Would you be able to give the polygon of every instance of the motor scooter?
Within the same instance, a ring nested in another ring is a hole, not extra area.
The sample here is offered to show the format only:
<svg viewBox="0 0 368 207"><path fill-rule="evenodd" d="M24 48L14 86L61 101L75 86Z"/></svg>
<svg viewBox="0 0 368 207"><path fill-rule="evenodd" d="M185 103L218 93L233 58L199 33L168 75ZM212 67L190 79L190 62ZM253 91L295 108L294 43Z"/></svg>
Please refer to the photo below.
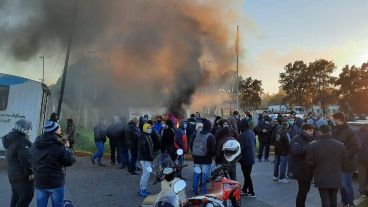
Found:
<svg viewBox="0 0 368 207"><path fill-rule="evenodd" d="M166 154L160 154L154 159L153 164L153 169L146 169L153 174L154 185L159 182L161 183L161 190L158 194L146 197L142 203L141 207L182 207L187 198L185 190L186 185L185 181L175 176L177 172L181 171L186 165L182 166L177 162L172 161L170 155ZM178 157L183 154L183 150L179 149L177 151Z"/></svg>

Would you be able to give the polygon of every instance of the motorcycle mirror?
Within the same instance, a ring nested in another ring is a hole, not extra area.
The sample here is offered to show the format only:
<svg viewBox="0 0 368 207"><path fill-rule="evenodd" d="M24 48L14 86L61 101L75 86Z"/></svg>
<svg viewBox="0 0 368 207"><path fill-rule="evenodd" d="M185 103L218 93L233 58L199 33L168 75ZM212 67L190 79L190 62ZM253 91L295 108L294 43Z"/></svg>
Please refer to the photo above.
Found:
<svg viewBox="0 0 368 207"><path fill-rule="evenodd" d="M154 172L153 171L152 167L147 167L146 170L150 173Z"/></svg>
<svg viewBox="0 0 368 207"><path fill-rule="evenodd" d="M183 190L184 190L186 186L186 182L184 180L181 180L177 181L174 185L174 192L177 194Z"/></svg>
<svg viewBox="0 0 368 207"><path fill-rule="evenodd" d="M183 150L182 149L178 149L177 151L177 155L180 155L178 156L183 155Z"/></svg>
<svg viewBox="0 0 368 207"><path fill-rule="evenodd" d="M194 170L195 173L197 174L201 174L201 168L199 167L195 167Z"/></svg>

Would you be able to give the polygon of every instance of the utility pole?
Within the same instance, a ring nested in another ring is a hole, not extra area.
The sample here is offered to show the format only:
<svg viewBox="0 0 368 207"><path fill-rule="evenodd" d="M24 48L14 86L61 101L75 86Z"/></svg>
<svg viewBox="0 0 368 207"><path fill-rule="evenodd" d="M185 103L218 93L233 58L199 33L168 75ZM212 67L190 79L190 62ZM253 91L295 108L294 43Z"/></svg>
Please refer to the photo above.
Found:
<svg viewBox="0 0 368 207"><path fill-rule="evenodd" d="M236 51L236 66L237 70L236 79L236 94L237 92L236 96L237 100L236 98L236 108L238 112L239 110L239 25L237 25L237 31L235 47Z"/></svg>
<svg viewBox="0 0 368 207"><path fill-rule="evenodd" d="M68 65L70 52L73 36L75 23L76 21L77 2L77 0L75 0L74 11L73 10L72 22L69 39L68 43L67 50L64 67L62 79L61 88L58 104L57 113L60 118L64 93L65 85L66 78Z"/></svg>
<svg viewBox="0 0 368 207"><path fill-rule="evenodd" d="M43 56L39 56L40 59L42 59L43 63L42 78L42 80L41 80L44 85L45 81L45 72L44 67L45 57Z"/></svg>

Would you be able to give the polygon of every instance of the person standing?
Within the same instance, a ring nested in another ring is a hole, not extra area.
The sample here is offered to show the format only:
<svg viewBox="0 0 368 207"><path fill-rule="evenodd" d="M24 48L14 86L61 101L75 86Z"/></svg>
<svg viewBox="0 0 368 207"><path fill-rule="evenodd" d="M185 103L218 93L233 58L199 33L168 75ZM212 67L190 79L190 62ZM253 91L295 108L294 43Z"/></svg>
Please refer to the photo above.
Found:
<svg viewBox="0 0 368 207"><path fill-rule="evenodd" d="M290 149L290 135L288 134L289 124L285 122L281 124L281 126L276 133L275 142L274 141L275 152L275 156L274 173L273 180L276 181L278 180L281 183L289 183L289 180L286 179L286 172L288 161L288 157Z"/></svg>
<svg viewBox="0 0 368 207"><path fill-rule="evenodd" d="M37 207L47 207L49 197L51 197L53 207L62 207L64 198L65 172L65 167L71 166L76 160L73 151L69 147L69 141L61 138L61 130L60 126L57 122L49 121L46 124L44 129L45 133L36 138L31 150L32 162L34 173L35 184L37 196Z"/></svg>
<svg viewBox="0 0 368 207"><path fill-rule="evenodd" d="M109 138L110 151L111 165L116 165L116 160L118 164L119 163L121 162L121 158L119 146L119 140L120 140L122 135L120 132L121 127L122 123L121 122L117 116L115 116L114 115L112 124L107 128L106 133L107 138ZM125 169L125 166L122 166L122 168L124 167Z"/></svg>
<svg viewBox="0 0 368 207"><path fill-rule="evenodd" d="M356 157L358 152L360 148L360 141L357 135L347 124L345 120L345 115L340 112L333 114L333 122L336 126L333 135L333 137L344 144L345 148L348 158L343 162L341 178L342 180L342 188L340 189L342 204L350 206L354 206L354 193L352 183L352 179L353 173L357 167L357 161Z"/></svg>
<svg viewBox="0 0 368 207"><path fill-rule="evenodd" d="M345 157L344 149L344 145L340 142L332 138L331 133L330 127L326 125L320 126L320 133L319 140L311 142L307 152L306 161L313 170L314 184L318 188L320 195L321 199L322 207L337 207L337 194L338 190L341 186L341 169L342 163Z"/></svg>
<svg viewBox="0 0 368 207"><path fill-rule="evenodd" d="M358 161L359 181L359 191L362 197L365 198L368 196L368 125L364 125L359 131L359 139L360 137L361 146L360 150L358 153L357 157Z"/></svg>
<svg viewBox="0 0 368 207"><path fill-rule="evenodd" d="M94 131L94 139L97 150L97 151L91 158L91 162L94 166L96 164L102 166L103 166L101 159L102 159L104 151L104 144L106 141L106 127L105 122L102 118L99 123L95 126ZM97 159L97 164L96 162Z"/></svg>
<svg viewBox="0 0 368 207"><path fill-rule="evenodd" d="M76 141L76 129L73 119L67 119L67 124L66 133L70 146L71 149L73 149L73 147Z"/></svg>
<svg viewBox="0 0 368 207"><path fill-rule="evenodd" d="M238 138L241 148L241 154L242 156L239 162L240 163L244 178L244 182L241 194L244 196L251 197L256 197L251 176L252 168L255 162L255 146L256 140L254 132L250 129L249 123L247 119L245 118L241 120L239 124L239 128L241 133Z"/></svg>
<svg viewBox="0 0 368 207"><path fill-rule="evenodd" d="M298 192L296 200L296 207L304 207L307 195L310 189L312 178L312 173L306 161L307 152L311 142L314 140L313 134L314 134L314 127L308 124L303 124L302 128L300 133L291 139L290 149L289 166L289 171L288 173L289 177L296 179L298 182Z"/></svg>
<svg viewBox="0 0 368 207"><path fill-rule="evenodd" d="M140 135L140 131L138 125L138 120L136 119L132 119L128 124L127 130L125 131L126 135L125 136L126 140L126 144L125 144L128 150L130 155L128 163L128 173L132 175L137 175L136 170L136 164L138 156L138 140Z"/></svg>
<svg viewBox="0 0 368 207"><path fill-rule="evenodd" d="M211 169L212 159L216 154L216 145L214 136L211 133L211 122L205 118L203 121L203 129L199 129L194 136L193 143L192 151L194 166L194 168L198 168L201 169L201 173L196 173L194 170L193 181L193 194L198 196L199 181L201 177L201 194L206 194L207 192L206 184L210 176Z"/></svg>
<svg viewBox="0 0 368 207"><path fill-rule="evenodd" d="M230 127L222 127L218 129L218 131L215 136L216 142L216 156L215 161L216 165L221 164L221 165L226 164L228 164L227 160L225 159L223 150L223 146L227 141L232 140L236 140L235 138L231 136L231 131ZM230 179L236 181L237 178L236 173L236 163L230 163L231 165L229 169L229 173Z"/></svg>
<svg viewBox="0 0 368 207"><path fill-rule="evenodd" d="M260 162L262 161L263 153L264 151L264 159L267 163L269 160L269 154L271 141L272 135L272 131L271 118L267 116L263 117L262 114L259 119L259 122L255 130L257 135L258 135L259 146L258 155L258 161Z"/></svg>
<svg viewBox="0 0 368 207"><path fill-rule="evenodd" d="M239 133L238 128L238 126L240 115L238 111L234 111L232 116L228 118L229 124L230 124L232 129L233 129Z"/></svg>
<svg viewBox="0 0 368 207"><path fill-rule="evenodd" d="M148 168L152 168L152 162L154 158L153 156L154 150L153 142L151 138L152 128L153 127L149 124L147 123L143 125L143 132L140 136L138 142L138 159L142 167L143 171L140 181L140 188L138 194L139 195L143 197L147 197L150 193L147 191L147 187L150 176L150 172L149 172Z"/></svg>
<svg viewBox="0 0 368 207"><path fill-rule="evenodd" d="M166 121L166 125L162 133L161 143L161 153L166 153L170 155L173 160L175 160L176 156L175 147L174 148L175 130L173 124L173 122L169 119L167 120Z"/></svg>
<svg viewBox="0 0 368 207"><path fill-rule="evenodd" d="M30 155L30 151L31 143L28 135L32 128L32 124L31 121L25 119L21 119L15 122L15 126L11 132L10 132L2 138L2 143L4 147L5 151L5 157L7 169L8 178L10 183L12 192L11 201L10 207L28 207L32 200L34 195L33 171L32 170Z"/></svg>

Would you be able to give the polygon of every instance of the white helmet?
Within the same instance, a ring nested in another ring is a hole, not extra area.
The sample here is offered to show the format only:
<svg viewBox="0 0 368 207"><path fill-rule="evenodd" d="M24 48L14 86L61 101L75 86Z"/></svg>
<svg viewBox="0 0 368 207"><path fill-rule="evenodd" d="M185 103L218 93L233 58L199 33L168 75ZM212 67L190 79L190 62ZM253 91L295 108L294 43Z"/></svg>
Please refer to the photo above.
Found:
<svg viewBox="0 0 368 207"><path fill-rule="evenodd" d="M229 162L231 162L233 161L241 155L241 147L238 141L234 140L229 140L224 143L222 150L224 154L225 159Z"/></svg>

